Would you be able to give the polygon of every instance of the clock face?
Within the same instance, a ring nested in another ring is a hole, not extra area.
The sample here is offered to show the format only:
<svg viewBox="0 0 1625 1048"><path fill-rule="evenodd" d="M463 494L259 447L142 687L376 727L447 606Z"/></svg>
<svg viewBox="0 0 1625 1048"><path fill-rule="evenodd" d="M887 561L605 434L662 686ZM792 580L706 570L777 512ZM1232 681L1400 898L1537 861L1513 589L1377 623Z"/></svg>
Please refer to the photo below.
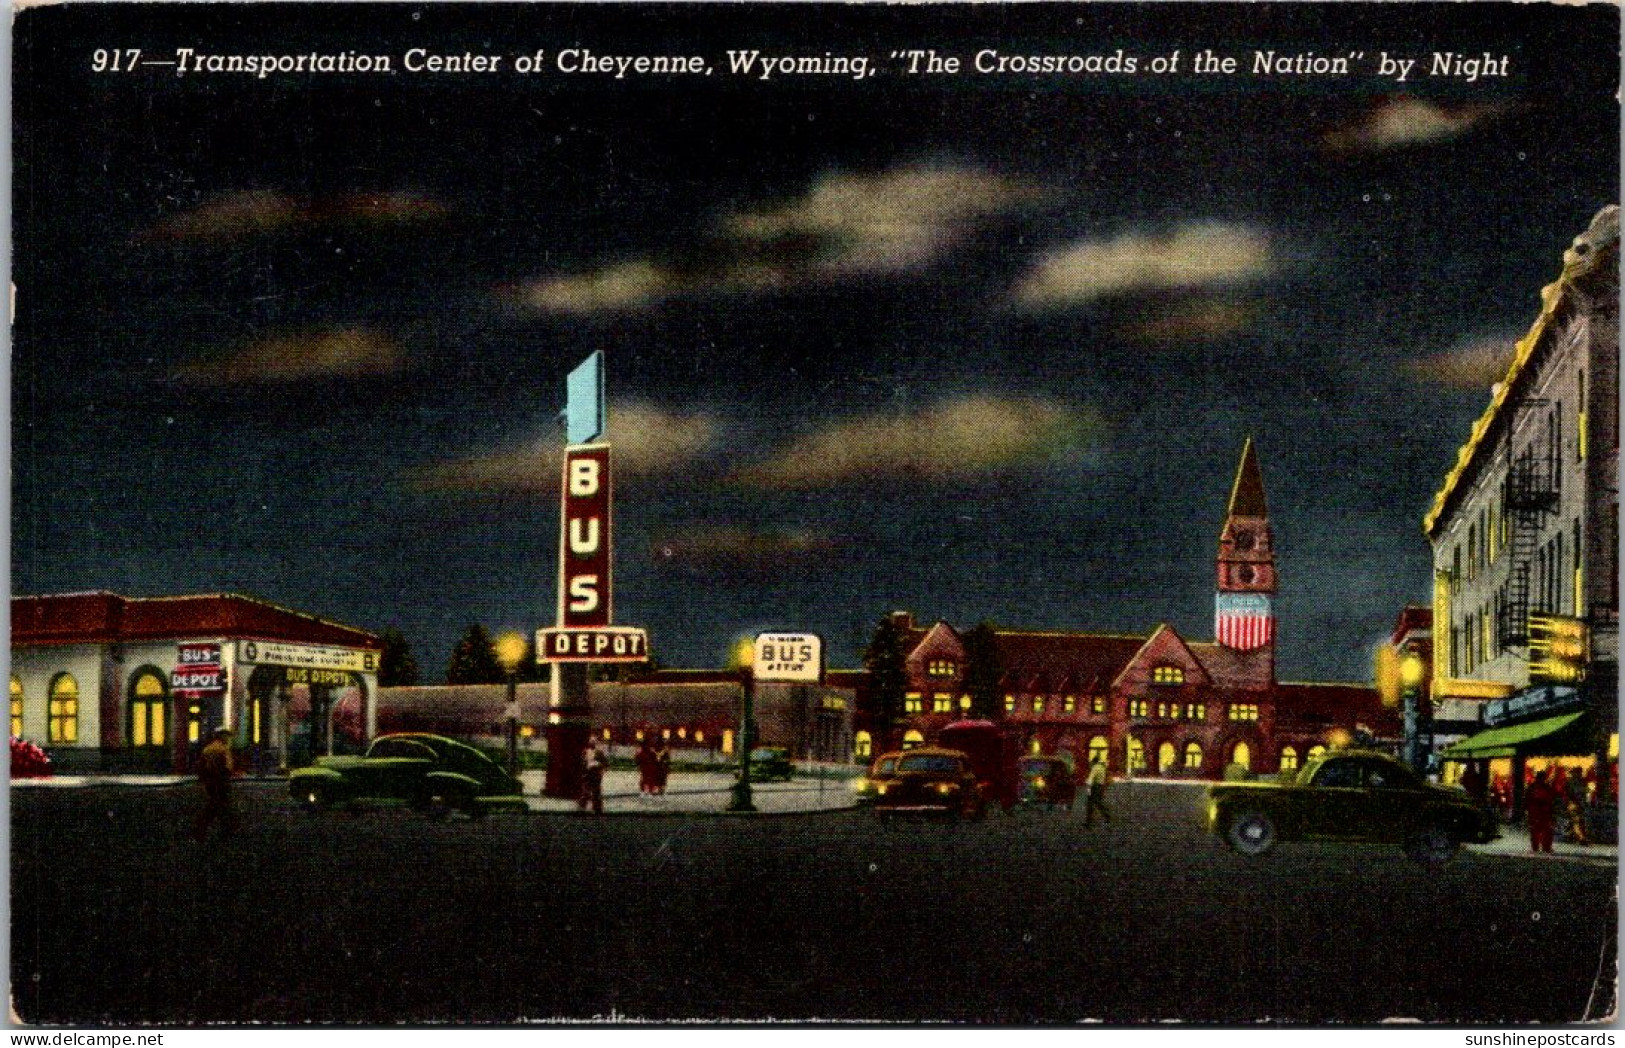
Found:
<svg viewBox="0 0 1625 1048"><path fill-rule="evenodd" d="M1253 531L1245 529L1238 529L1234 535L1233 542L1236 549L1244 551L1248 551L1254 548L1256 541Z"/></svg>
<svg viewBox="0 0 1625 1048"><path fill-rule="evenodd" d="M1253 582L1255 578L1255 572L1252 566L1243 564L1236 569L1236 576L1239 582L1243 584L1249 584Z"/></svg>

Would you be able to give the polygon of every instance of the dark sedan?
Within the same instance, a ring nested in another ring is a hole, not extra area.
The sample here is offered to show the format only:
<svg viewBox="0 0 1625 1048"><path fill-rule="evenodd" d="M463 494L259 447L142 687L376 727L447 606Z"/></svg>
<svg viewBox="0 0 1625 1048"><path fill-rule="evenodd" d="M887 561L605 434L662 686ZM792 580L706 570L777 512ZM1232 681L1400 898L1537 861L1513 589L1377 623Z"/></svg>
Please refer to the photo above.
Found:
<svg viewBox="0 0 1625 1048"><path fill-rule="evenodd" d="M458 810L476 819L495 809L525 810L519 782L479 750L451 739L431 734L408 733L379 736L364 756L330 756L318 758L313 766L297 769L289 775L290 796L314 812L336 805L363 802L403 803L436 816Z"/></svg>
<svg viewBox="0 0 1625 1048"><path fill-rule="evenodd" d="M900 812L921 812L974 817L984 814L986 803L968 759L961 751L929 747L923 747L904 752L898 760L893 776L876 782L873 808L882 815Z"/></svg>

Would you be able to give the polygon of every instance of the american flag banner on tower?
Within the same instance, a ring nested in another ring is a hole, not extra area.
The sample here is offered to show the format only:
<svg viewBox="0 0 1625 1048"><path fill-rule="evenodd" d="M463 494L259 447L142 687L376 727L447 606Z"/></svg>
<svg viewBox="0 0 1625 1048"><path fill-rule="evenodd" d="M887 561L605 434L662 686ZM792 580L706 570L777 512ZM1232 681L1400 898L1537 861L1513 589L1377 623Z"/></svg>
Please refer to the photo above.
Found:
<svg viewBox="0 0 1625 1048"><path fill-rule="evenodd" d="M1218 593L1216 597L1216 640L1225 646L1242 651L1255 649L1274 643L1275 624L1269 598L1262 594Z"/></svg>

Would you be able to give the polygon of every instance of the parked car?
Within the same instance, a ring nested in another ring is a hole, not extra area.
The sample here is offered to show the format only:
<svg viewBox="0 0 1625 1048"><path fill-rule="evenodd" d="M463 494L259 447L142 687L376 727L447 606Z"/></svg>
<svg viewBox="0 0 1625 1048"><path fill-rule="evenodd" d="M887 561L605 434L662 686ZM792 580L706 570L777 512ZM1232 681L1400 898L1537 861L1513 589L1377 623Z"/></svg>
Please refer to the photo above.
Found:
<svg viewBox="0 0 1625 1048"><path fill-rule="evenodd" d="M851 785L857 796L857 802L861 805L872 804L878 794L881 784L895 777L897 764L902 756L900 750L881 754L874 759L866 773L852 780Z"/></svg>
<svg viewBox="0 0 1625 1048"><path fill-rule="evenodd" d="M793 768L788 749L780 746L761 746L751 749L749 756L751 778L755 781L768 781L775 780L790 781L793 775Z"/></svg>
<svg viewBox="0 0 1625 1048"><path fill-rule="evenodd" d="M884 815L900 812L923 812L978 817L984 813L986 804L968 756L961 751L935 747L919 747L899 754L893 776L876 781L873 805L877 812Z"/></svg>
<svg viewBox="0 0 1625 1048"><path fill-rule="evenodd" d="M495 809L525 809L519 782L478 749L448 738L423 733L401 733L377 737L364 756L320 756L314 765L294 770L289 776L290 795L312 812L355 802L399 802L434 815L458 810L476 819Z"/></svg>
<svg viewBox="0 0 1625 1048"><path fill-rule="evenodd" d="M1057 756L1029 756L1021 759L1019 763L1021 782L1020 804L1024 806L1068 810L1074 803L1077 790L1072 768L1066 760Z"/></svg>
<svg viewBox="0 0 1625 1048"><path fill-rule="evenodd" d="M1262 855L1280 841L1310 839L1399 844L1416 860L1431 863L1447 861L1462 842L1487 842L1499 835L1493 816L1477 807L1463 790L1426 783L1402 763L1381 752L1335 751L1309 762L1293 781L1281 783L1228 783L1209 786L1207 818L1210 831L1225 838L1232 848L1245 855Z"/></svg>

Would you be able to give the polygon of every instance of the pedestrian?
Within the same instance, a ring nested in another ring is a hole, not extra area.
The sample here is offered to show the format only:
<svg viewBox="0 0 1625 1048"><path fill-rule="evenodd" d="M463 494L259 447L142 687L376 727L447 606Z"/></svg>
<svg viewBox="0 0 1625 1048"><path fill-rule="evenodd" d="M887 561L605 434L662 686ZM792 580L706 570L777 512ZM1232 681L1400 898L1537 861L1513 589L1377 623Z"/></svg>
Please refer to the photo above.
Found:
<svg viewBox="0 0 1625 1048"><path fill-rule="evenodd" d="M584 810L590 809L595 814L603 814L603 779L608 766L607 756L594 741L589 743L584 759L584 781L583 790L577 806Z"/></svg>
<svg viewBox="0 0 1625 1048"><path fill-rule="evenodd" d="M1108 787L1109 777L1104 758L1097 758L1092 765L1087 781L1086 826L1092 826L1097 810L1108 824L1111 820L1111 814L1104 804L1104 798Z"/></svg>
<svg viewBox="0 0 1625 1048"><path fill-rule="evenodd" d="M1585 817L1587 802L1587 787L1582 774L1574 773L1567 776L1564 802L1569 825L1568 839L1575 844L1585 845L1589 843L1585 822Z"/></svg>
<svg viewBox="0 0 1625 1048"><path fill-rule="evenodd" d="M654 764L655 770L654 783L655 787L653 792L657 795L665 795L670 769L671 755L669 742L663 738L658 749L654 750Z"/></svg>
<svg viewBox="0 0 1625 1048"><path fill-rule="evenodd" d="M1559 795L1548 780L1548 772L1542 768L1535 776L1524 797L1525 816L1530 838L1532 851L1549 853L1553 852L1554 810Z"/></svg>
<svg viewBox="0 0 1625 1048"><path fill-rule="evenodd" d="M1461 785L1475 804L1481 808L1486 804L1486 775L1479 761L1468 761L1460 781Z"/></svg>
<svg viewBox="0 0 1625 1048"><path fill-rule="evenodd" d="M657 773L654 752L647 738L640 740L636 760L639 776L640 794L653 794L655 790L655 782Z"/></svg>
<svg viewBox="0 0 1625 1048"><path fill-rule="evenodd" d="M230 837L237 827L237 818L232 806L231 781L234 769L230 743L232 732L230 728L222 726L213 731L210 741L201 750L198 765L198 778L204 794L204 806L194 822L193 837L200 842L206 840L210 825L218 820L221 838Z"/></svg>

